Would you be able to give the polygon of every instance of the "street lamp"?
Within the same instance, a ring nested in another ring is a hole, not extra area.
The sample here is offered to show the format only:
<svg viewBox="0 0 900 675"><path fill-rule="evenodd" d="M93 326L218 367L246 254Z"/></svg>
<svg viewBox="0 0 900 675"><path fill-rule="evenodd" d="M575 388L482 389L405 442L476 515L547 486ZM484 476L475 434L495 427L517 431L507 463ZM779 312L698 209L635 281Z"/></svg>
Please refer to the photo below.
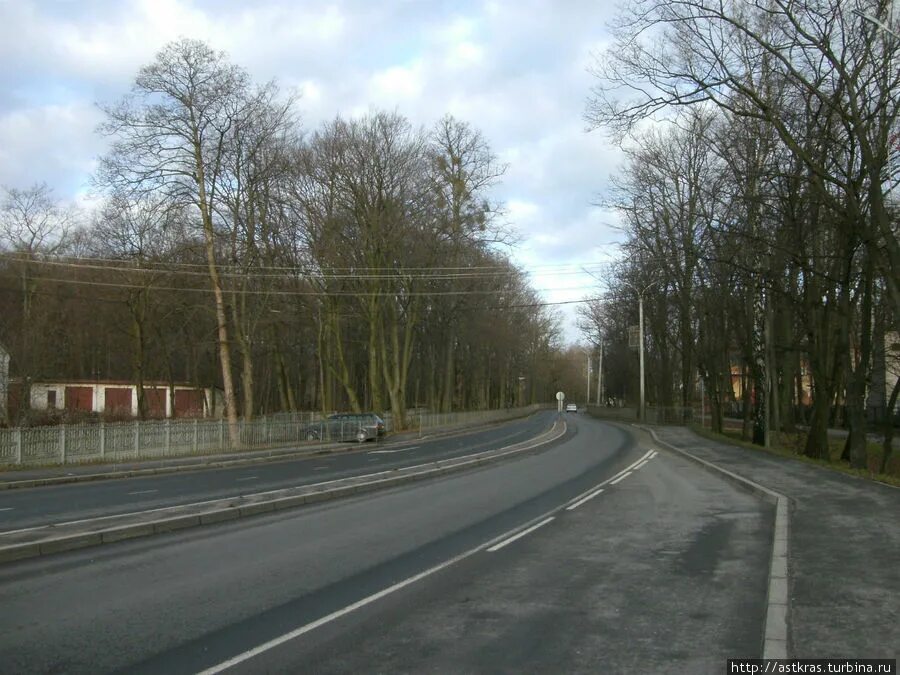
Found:
<svg viewBox="0 0 900 675"><path fill-rule="evenodd" d="M628 286L637 293L639 300L639 358L640 380L639 389L640 395L639 418L642 422L645 417L645 395L644 340L643 301L643 296L645 292L655 285L661 282L661 280L651 282L642 288L637 287L626 281L621 282Z"/></svg>

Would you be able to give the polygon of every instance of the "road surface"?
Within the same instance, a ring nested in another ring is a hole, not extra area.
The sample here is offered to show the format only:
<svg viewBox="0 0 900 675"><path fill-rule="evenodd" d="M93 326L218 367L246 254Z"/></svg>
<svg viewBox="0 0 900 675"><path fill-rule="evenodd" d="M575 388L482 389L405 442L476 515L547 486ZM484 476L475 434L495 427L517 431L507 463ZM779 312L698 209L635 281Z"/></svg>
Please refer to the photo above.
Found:
<svg viewBox="0 0 900 675"><path fill-rule="evenodd" d="M773 508L674 455L650 453L627 432L586 417L570 416L570 435L543 452L451 476L316 506L194 530L0 566L0 660L4 672L115 672L192 673L201 671L354 673L361 672L535 672L722 672L726 658L758 656L761 648Z"/></svg>

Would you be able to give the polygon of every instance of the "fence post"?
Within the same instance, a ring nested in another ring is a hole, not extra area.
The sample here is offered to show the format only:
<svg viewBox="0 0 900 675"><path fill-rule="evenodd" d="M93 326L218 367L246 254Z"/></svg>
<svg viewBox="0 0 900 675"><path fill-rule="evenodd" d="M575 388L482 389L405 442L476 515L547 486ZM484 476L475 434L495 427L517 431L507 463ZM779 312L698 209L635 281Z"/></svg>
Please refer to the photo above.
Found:
<svg viewBox="0 0 900 675"><path fill-rule="evenodd" d="M20 426L16 430L16 463L21 465L23 460L23 435L22 437L23 430Z"/></svg>
<svg viewBox="0 0 900 675"><path fill-rule="evenodd" d="M101 420L99 427L99 449L100 457L102 460L105 456L105 422Z"/></svg>
<svg viewBox="0 0 900 675"><path fill-rule="evenodd" d="M164 446L164 455L168 456L171 452L171 432L170 419L167 418L165 419L164 436L165 441Z"/></svg>
<svg viewBox="0 0 900 675"><path fill-rule="evenodd" d="M140 455L140 422L136 420L134 423L133 445L133 449L136 456Z"/></svg>
<svg viewBox="0 0 900 675"><path fill-rule="evenodd" d="M63 424L59 426L60 432L59 444L60 454L60 463L65 465L66 461L66 425Z"/></svg>
<svg viewBox="0 0 900 675"><path fill-rule="evenodd" d="M199 421L194 417L193 423L192 446L192 454L198 454L199 450Z"/></svg>
<svg viewBox="0 0 900 675"><path fill-rule="evenodd" d="M225 419L220 417L219 432L219 444L221 451L225 451Z"/></svg>

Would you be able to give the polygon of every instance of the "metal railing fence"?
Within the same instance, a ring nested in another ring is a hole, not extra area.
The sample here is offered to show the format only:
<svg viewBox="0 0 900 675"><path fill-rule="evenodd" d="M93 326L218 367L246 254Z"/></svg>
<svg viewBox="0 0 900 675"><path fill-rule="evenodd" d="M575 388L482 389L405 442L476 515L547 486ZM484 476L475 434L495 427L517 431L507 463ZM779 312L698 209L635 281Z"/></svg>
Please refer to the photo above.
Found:
<svg viewBox="0 0 900 675"><path fill-rule="evenodd" d="M278 413L248 421L239 421L240 448L231 447L227 423L224 419L196 419L154 420L0 429L0 466L39 466L86 463L106 463L209 455L283 447L311 445L318 443L356 440L360 423L328 420L316 412ZM446 413L435 413L422 410L408 411L405 430L420 433L426 430L449 429L517 418L536 410L541 406L528 406L522 408ZM388 413L384 418L386 431L394 431L392 416Z"/></svg>

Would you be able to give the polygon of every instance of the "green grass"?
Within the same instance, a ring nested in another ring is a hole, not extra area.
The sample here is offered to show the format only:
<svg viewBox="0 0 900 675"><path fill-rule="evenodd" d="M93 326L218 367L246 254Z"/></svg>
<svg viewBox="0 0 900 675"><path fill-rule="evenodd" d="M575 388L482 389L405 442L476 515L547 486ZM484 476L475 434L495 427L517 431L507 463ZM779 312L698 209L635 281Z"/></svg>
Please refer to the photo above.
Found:
<svg viewBox="0 0 900 675"><path fill-rule="evenodd" d="M723 434L714 433L708 429L691 425L691 429L699 435L712 440L727 442L737 446L789 458L851 475L900 487L900 452L895 448L884 474L877 471L881 465L883 451L880 443L868 443L868 470L855 469L840 461L845 439L829 439L830 460L810 458L801 454L805 437L802 433L789 434L785 433L776 434L771 447L765 448L741 439L741 430L725 429Z"/></svg>

